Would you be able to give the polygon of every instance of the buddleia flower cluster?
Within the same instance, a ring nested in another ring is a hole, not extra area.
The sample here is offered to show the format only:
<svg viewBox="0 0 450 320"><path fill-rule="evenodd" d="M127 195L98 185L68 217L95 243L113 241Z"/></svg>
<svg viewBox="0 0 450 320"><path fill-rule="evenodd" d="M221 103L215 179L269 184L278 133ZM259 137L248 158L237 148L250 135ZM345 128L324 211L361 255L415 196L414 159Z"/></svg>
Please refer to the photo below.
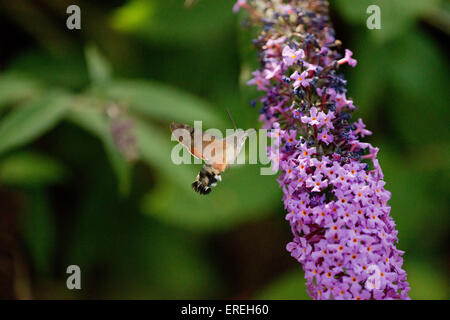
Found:
<svg viewBox="0 0 450 320"><path fill-rule="evenodd" d="M336 39L328 14L328 3L323 0L238 0L233 9L237 11L242 8L247 10L250 23L261 30L258 37L253 41L258 50L261 67L252 73L252 78L248 83L264 93L259 102L261 106L260 117L264 127L278 133L281 144L279 153L269 150L269 158L282 170L278 181L283 190L283 201L294 238L287 246L287 250L303 266L308 294L314 299L408 299L409 286L406 272L402 269L403 253L394 246L398 240L394 222L390 215L390 192L386 190L382 171L377 159L378 148L360 140L371 133L360 119L353 123L351 116L356 107L351 99L347 96L346 81L338 70L345 65L355 67L357 63L349 49L342 54L341 42Z"/></svg>

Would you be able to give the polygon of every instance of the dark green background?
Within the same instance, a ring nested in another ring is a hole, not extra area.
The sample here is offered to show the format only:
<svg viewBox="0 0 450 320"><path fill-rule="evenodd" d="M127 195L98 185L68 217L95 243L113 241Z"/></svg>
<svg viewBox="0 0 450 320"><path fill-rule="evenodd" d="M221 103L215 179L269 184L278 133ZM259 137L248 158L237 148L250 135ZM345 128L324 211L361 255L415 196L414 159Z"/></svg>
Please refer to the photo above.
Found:
<svg viewBox="0 0 450 320"><path fill-rule="evenodd" d="M0 58L0 213L18 227L14 277L18 298L137 298L240 298L307 299L301 267L284 249L291 236L281 201L282 195L274 176L259 176L259 165L240 166L224 174L222 183L208 197L200 197L189 189L200 165L174 166L170 160L170 152L175 143L170 140L169 123L174 120L193 124L193 120L203 120L205 126L223 129L231 126L225 111L229 107L239 127L257 127L258 111L248 105L259 93L244 85L257 65L256 53L250 44L254 31L240 27L245 14L234 15L231 11L234 0L200 0L188 7L180 0L85 1L57 0L0 1L0 23L2 38ZM366 140L381 148L379 158L391 197L392 215L399 231L399 248L405 251L405 265L413 299L448 299L449 241L448 215L449 211L449 68L448 64L449 2L436 0L340 0L332 2L331 11L337 35L354 53L359 62L355 69L344 68L350 94L359 108L354 117L362 117L374 135ZM141 151L140 160L130 166L112 145L107 119L98 111L110 102L126 102L129 114L135 121L135 132ZM82 272L82 291L66 290L66 267L72 264L80 265ZM66 7L74 2L81 7L82 30L71 30L65 28ZM368 30L365 25L369 3L381 6L382 30Z"/></svg>

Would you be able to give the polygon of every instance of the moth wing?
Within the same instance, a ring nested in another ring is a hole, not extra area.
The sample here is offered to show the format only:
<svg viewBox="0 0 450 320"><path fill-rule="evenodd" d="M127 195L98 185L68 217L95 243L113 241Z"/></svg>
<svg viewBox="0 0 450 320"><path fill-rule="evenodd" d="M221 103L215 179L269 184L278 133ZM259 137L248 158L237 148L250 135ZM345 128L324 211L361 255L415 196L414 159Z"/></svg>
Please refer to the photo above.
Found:
<svg viewBox="0 0 450 320"><path fill-rule="evenodd" d="M191 135L194 129L191 126L183 124L173 122L170 126L171 132L172 132L172 136L180 143L190 150L191 146Z"/></svg>
<svg viewBox="0 0 450 320"><path fill-rule="evenodd" d="M222 172L226 169L227 163L226 158L227 142L223 139L214 139L209 142L205 142L203 145L203 149L204 155L206 159L206 163L213 167L213 168L218 170Z"/></svg>
<svg viewBox="0 0 450 320"><path fill-rule="evenodd" d="M239 129L236 132L231 135L227 136L224 140L226 143L226 163L228 164L232 164L238 156L240 153L250 133L254 131L253 129L246 130L246 131Z"/></svg>
<svg viewBox="0 0 450 320"><path fill-rule="evenodd" d="M197 158L204 160L208 160L208 159L201 150L204 148L200 149L195 142L198 138L203 147L213 141L217 140L214 136L206 134L199 130L197 130L190 126L185 124L177 123L173 122L170 126L173 135L178 142L185 146L192 155Z"/></svg>

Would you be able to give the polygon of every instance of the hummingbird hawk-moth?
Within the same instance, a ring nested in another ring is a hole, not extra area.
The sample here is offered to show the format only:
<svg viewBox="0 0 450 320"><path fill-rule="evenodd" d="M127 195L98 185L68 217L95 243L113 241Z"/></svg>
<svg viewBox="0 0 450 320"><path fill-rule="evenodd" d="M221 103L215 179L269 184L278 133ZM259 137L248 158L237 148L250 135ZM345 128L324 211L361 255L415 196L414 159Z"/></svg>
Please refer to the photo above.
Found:
<svg viewBox="0 0 450 320"><path fill-rule="evenodd" d="M221 175L235 160L239 154L249 134L253 129L245 131L237 128L236 132L224 138L219 138L203 132L188 125L179 123L172 123L170 126L172 133L179 143L185 146L194 157L204 160L205 163L196 178L192 185L193 190L203 195L209 194L211 190L217 183L217 181L221 181Z"/></svg>

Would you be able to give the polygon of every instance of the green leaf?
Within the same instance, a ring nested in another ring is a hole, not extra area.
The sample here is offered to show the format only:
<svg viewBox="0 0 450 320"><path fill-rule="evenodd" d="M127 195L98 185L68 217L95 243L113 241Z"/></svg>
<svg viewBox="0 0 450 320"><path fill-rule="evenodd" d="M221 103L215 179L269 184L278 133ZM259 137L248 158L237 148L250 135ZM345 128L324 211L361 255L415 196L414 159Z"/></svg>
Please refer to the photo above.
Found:
<svg viewBox="0 0 450 320"><path fill-rule="evenodd" d="M117 256L118 266L117 275L120 276L128 273L131 264L133 267L133 274L129 274L119 282L121 288L124 288L116 298L123 298L125 293L129 299L141 298L148 299L190 299L211 297L221 284L218 278L217 269L214 268L212 259L207 255L207 249L204 239L193 237L191 233L159 224L155 224L149 217L140 216L139 220L125 225L121 232L129 235L128 241L120 244L121 252L126 252L130 259L121 259L120 251ZM139 291L143 292L137 297Z"/></svg>
<svg viewBox="0 0 450 320"><path fill-rule="evenodd" d="M395 119L399 134L412 145L420 145L424 142L443 143L448 141L448 125L447 120L450 116L448 105L450 97L449 89L450 82L447 71L446 59L434 42L418 28L416 28L388 47L391 54L391 85L393 89L392 100L389 101L391 106L389 109L390 113ZM410 53L405 56L405 52Z"/></svg>
<svg viewBox="0 0 450 320"><path fill-rule="evenodd" d="M119 190L123 195L127 195L130 191L131 179L131 165L126 160L123 155L119 152L114 143L111 135L108 118L99 109L95 109L88 105L78 105L77 107L71 109L67 116L68 119L98 138L102 141L106 153L115 173L119 183Z"/></svg>
<svg viewBox="0 0 450 320"><path fill-rule="evenodd" d="M374 3L369 4L367 0L354 1L348 0L336 0L331 2L331 5L336 8L341 15L348 21L354 24L361 24L365 23L368 17L366 11L369 5Z"/></svg>
<svg viewBox="0 0 450 320"><path fill-rule="evenodd" d="M177 171L174 170L174 165L171 159L171 149L173 145L171 142L171 133L169 128L167 128L166 134L163 134L157 129L150 124L137 119L135 119L135 133L139 144L140 158L146 163L156 170L160 175L160 179L169 179L168 183L177 184L182 190L187 191L190 187L190 183L185 183L192 178L194 172L184 167Z"/></svg>
<svg viewBox="0 0 450 320"><path fill-rule="evenodd" d="M45 51L32 50L14 58L8 66L8 71L23 75L32 79L36 79L41 83L54 86L62 87L66 89L72 88L75 89L80 89L84 87L88 84L88 77L85 62L80 52L74 51L73 54L56 56L50 54Z"/></svg>
<svg viewBox="0 0 450 320"><path fill-rule="evenodd" d="M110 20L111 25L117 30L126 31L135 31L139 29L147 20L153 18L155 8L154 4L149 1L141 0L133 0L135 1L130 1L121 7L117 9L113 14Z"/></svg>
<svg viewBox="0 0 450 320"><path fill-rule="evenodd" d="M99 264L104 264L108 263L108 258L114 253L116 242L121 233L122 223L125 224L127 220L121 222L120 219L125 212L125 217L131 219L132 214L124 206L124 201L120 200L115 189L114 178L111 174L109 168L87 166L86 168L88 183L85 184L79 200L74 204L75 216L71 226L72 237L65 244L65 250L61 253L64 265L77 264L86 273Z"/></svg>
<svg viewBox="0 0 450 320"><path fill-rule="evenodd" d="M355 45L356 58L359 62L356 68L349 70L349 96L354 98L355 103L359 108L354 118L363 117L370 128L374 127L371 121L375 122L377 118L382 119L384 112L389 122L396 123L393 132L397 135L396 140L407 143L408 146L421 145L425 142L442 143L447 141L448 133L446 119L450 116L447 102L450 98L450 92L446 89L450 84L446 71L445 58L435 43L420 28L413 28L410 32L399 39L380 44L373 39L367 38L369 31L359 32L356 38ZM383 131L374 132L375 137L381 135Z"/></svg>
<svg viewBox="0 0 450 320"><path fill-rule="evenodd" d="M445 238L446 230L442 227L448 224L448 215L442 212L442 207L446 205L441 203L439 198L444 197L444 190L440 190L435 187L436 181L433 180L429 172L424 171L424 168L399 154L395 149L391 150L390 146L386 141L374 144L383 146L378 155L381 167L383 168L386 184L385 188L393 194L388 204L392 205L390 214L396 223L399 234L399 241L398 248L407 251L412 250L427 251L431 250L440 244ZM418 234L426 234L425 238L418 242L417 237ZM428 157L426 161L431 161ZM428 230L433 230L432 234Z"/></svg>
<svg viewBox="0 0 450 320"><path fill-rule="evenodd" d="M69 96L59 91L53 91L37 99L31 101L9 112L0 122L0 154L13 148L19 147L30 142L34 139L40 136L49 130L61 120L68 107Z"/></svg>
<svg viewBox="0 0 450 320"><path fill-rule="evenodd" d="M0 75L0 109L11 104L13 104L35 96L41 93L43 89L40 83L28 76L21 74L11 72L4 74Z"/></svg>
<svg viewBox="0 0 450 320"><path fill-rule="evenodd" d="M256 295L255 299L276 300L312 300L307 293L306 290L304 274L301 270L301 268L299 265L298 270L289 272L281 276L277 279L265 287Z"/></svg>
<svg viewBox="0 0 450 320"><path fill-rule="evenodd" d="M281 201L281 192L274 176L261 176L259 165L246 165L239 167L232 167L223 174L223 181L218 183L211 193L206 196L200 195L191 190L190 185L194 180L201 166L187 165L176 166L170 162L172 172L178 175L187 167L195 170L192 175L182 179L183 189L177 185L165 182L160 182L153 192L147 194L142 203L142 210L147 214L154 216L162 221L188 229L198 231L224 230L234 225L247 221L261 219L265 217L278 207L277 203Z"/></svg>
<svg viewBox="0 0 450 320"><path fill-rule="evenodd" d="M202 120L205 126L213 127L222 125L224 121L215 114L214 107L206 102L190 94L169 86L154 82L134 80L119 80L111 83L105 90L106 95L111 98L129 104L131 110L152 118L169 122L176 121L191 123L192 126L194 120Z"/></svg>
<svg viewBox="0 0 450 320"><path fill-rule="evenodd" d="M154 270L151 274L147 272L147 275L163 292L169 298L175 299L205 298L212 295L215 287L218 285L217 269L214 269L211 260L207 255L207 249L201 241L191 237L187 234L179 234L175 230L167 228L160 228L155 230L152 235L147 238L147 241L153 242L153 250L148 253L147 264ZM179 265L182 260L182 269ZM155 256L159 257L155 262ZM172 236L168 239L167 234Z"/></svg>
<svg viewBox="0 0 450 320"><path fill-rule="evenodd" d="M67 173L64 167L57 161L49 157L34 153L28 152L22 152L13 154L5 158L0 161L0 181L2 184L18 186L38 186L56 183L60 181L65 177Z"/></svg>
<svg viewBox="0 0 450 320"><path fill-rule="evenodd" d="M375 121L375 116L379 109L380 100L387 89L389 85L389 78L390 70L389 65L390 53L384 46L379 44L367 35L371 31L362 30L359 32L355 32L356 36L352 50L355 52L355 56L358 60L358 64L356 68L346 68L345 71L348 76L348 97L354 99L355 105L359 107L354 116L355 121L359 117L363 118L368 126L372 127L370 121Z"/></svg>
<svg viewBox="0 0 450 320"><path fill-rule="evenodd" d="M422 256L418 258L414 258L408 259L408 253L405 259L405 270L407 270L408 276L408 281L411 287L410 295L411 299L418 300L449 300L450 294L448 283L446 280L447 276L445 263L441 266L440 264L435 258L427 256Z"/></svg>
<svg viewBox="0 0 450 320"><path fill-rule="evenodd" d="M118 30L123 31L131 32L150 40L157 42L175 44L179 46L181 44L205 44L218 38L221 33L230 31L235 18L232 11L234 0L209 1L199 1L189 8L185 7L184 1L174 0L134 0L127 3L116 11L112 17L111 22L112 27Z"/></svg>
<svg viewBox="0 0 450 320"><path fill-rule="evenodd" d="M96 46L92 45L86 46L85 53L88 71L92 83L99 85L104 84L110 80L112 76L112 68L106 60L104 56L103 57Z"/></svg>
<svg viewBox="0 0 450 320"><path fill-rule="evenodd" d="M44 192L39 189L32 189L27 192L28 205L25 211L21 216L21 222L24 235L24 239L33 260L35 269L40 273L47 274L51 274L52 259L55 248L55 223L49 202Z"/></svg>
<svg viewBox="0 0 450 320"><path fill-rule="evenodd" d="M348 0L337 0L332 2L343 16L352 23L366 27L366 22L369 16L366 12L367 8L371 5L379 5L381 13L381 30L370 30L369 35L382 42L398 37L410 32L409 30L420 16L424 16L438 5L439 0L378 0L374 2L373 0L360 0L356 1Z"/></svg>

